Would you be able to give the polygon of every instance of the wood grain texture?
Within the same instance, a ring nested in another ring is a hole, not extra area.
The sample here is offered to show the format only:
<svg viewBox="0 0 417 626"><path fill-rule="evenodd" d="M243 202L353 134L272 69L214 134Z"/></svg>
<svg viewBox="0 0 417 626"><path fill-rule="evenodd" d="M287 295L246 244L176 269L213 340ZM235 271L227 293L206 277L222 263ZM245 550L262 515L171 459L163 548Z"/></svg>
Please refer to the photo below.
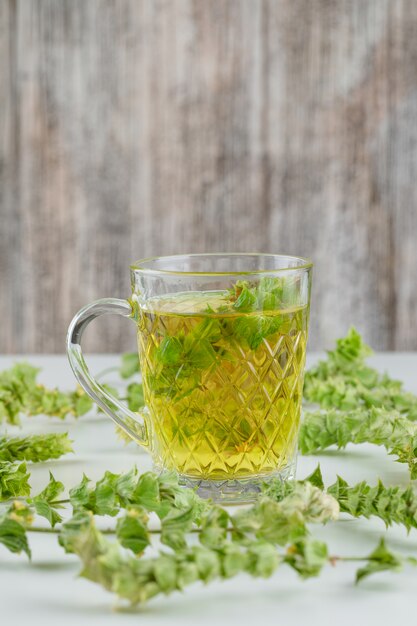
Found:
<svg viewBox="0 0 417 626"><path fill-rule="evenodd" d="M267 251L311 256L315 263L310 348L325 348L353 322L378 349L417 349L417 2L410 0L94 0L4 0L0 4L0 350L4 352L63 352L67 325L77 308L97 297L129 295L129 262L150 255L204 251ZM88 346L97 352L132 349L134 332L125 321L109 318L92 325Z"/></svg>

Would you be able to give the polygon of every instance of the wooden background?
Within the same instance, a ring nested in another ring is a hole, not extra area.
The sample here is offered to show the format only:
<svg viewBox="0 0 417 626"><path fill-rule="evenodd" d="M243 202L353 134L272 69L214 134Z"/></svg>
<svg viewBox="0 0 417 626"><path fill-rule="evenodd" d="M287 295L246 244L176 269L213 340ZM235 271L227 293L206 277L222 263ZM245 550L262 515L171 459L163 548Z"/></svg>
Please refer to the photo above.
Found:
<svg viewBox="0 0 417 626"><path fill-rule="evenodd" d="M310 349L325 348L353 322L377 349L417 349L417 2L413 0L6 0L0 1L0 348L2 352L63 352L67 325L78 307L100 296L129 296L128 263L144 256L195 251L267 251L312 256L315 266ZM89 330L89 348L98 351L118 351L133 347L134 330L126 321L108 317Z"/></svg>

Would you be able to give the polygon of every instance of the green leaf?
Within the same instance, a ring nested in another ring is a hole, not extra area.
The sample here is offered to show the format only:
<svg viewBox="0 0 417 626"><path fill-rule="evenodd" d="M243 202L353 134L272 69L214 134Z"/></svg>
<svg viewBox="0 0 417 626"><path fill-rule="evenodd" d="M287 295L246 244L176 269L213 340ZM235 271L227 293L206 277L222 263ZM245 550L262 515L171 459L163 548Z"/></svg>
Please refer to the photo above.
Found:
<svg viewBox="0 0 417 626"><path fill-rule="evenodd" d="M307 578L317 576L329 559L327 547L323 542L315 540L302 540L294 543L288 550L285 556L285 562L298 572L302 578Z"/></svg>
<svg viewBox="0 0 417 626"><path fill-rule="evenodd" d="M322 490L324 489L324 484L322 475L320 465L317 465L316 469L302 482L304 482L308 481L316 487Z"/></svg>
<svg viewBox="0 0 417 626"><path fill-rule="evenodd" d="M221 558L221 576L226 579L231 578L235 576L246 568L248 559L246 551L242 551L240 546L230 542L222 546L221 550L219 550Z"/></svg>
<svg viewBox="0 0 417 626"><path fill-rule="evenodd" d="M255 316L251 317L241 317L234 320L233 327L233 333L239 341L243 341L246 342L250 349L254 350L259 347L267 333L265 321L261 316Z"/></svg>
<svg viewBox="0 0 417 626"><path fill-rule="evenodd" d="M368 557L369 561L365 566L357 570L356 575L356 581L357 583L369 576L376 573L384 571L400 571L403 566L403 560L400 556L395 554L387 549L384 539L382 537L377 547Z"/></svg>
<svg viewBox="0 0 417 626"><path fill-rule="evenodd" d="M125 496L129 484L131 487L132 475L130 472L125 476L106 471L103 477L96 483L94 487L89 486L90 480L84 475L80 484L70 490L70 501L75 511L87 510L97 515L106 515L115 516L119 511L121 504L122 492ZM134 467L133 473L135 476L136 470Z"/></svg>
<svg viewBox="0 0 417 626"><path fill-rule="evenodd" d="M64 486L62 482L56 480L51 472L49 472L49 482L42 492L33 498L33 501L42 500L49 502L53 502L64 490Z"/></svg>
<svg viewBox="0 0 417 626"><path fill-rule="evenodd" d="M130 550L136 554L141 554L150 543L150 538L147 526L148 518L144 512L133 508L128 510L126 515L118 519L116 529L116 534L122 546Z"/></svg>
<svg viewBox="0 0 417 626"><path fill-rule="evenodd" d="M120 499L123 506L127 506L131 502L133 501L134 493L138 480L138 471L135 465L131 470L125 473L120 474L117 479L115 483L115 490Z"/></svg>
<svg viewBox="0 0 417 626"><path fill-rule="evenodd" d="M218 548L225 544L227 537L228 528L230 517L227 511L217 506L212 506L203 517L201 525L201 531L199 535L200 542L208 548Z"/></svg>
<svg viewBox="0 0 417 626"><path fill-rule="evenodd" d="M233 305L234 309L241 312L248 312L256 310L257 304L257 299L256 295L253 291L248 288L247 284L243 283L240 283L240 292Z"/></svg>
<svg viewBox="0 0 417 626"><path fill-rule="evenodd" d="M0 463L0 501L22 496L26 496L30 494L29 477L29 473L25 462L10 462L4 461Z"/></svg>
<svg viewBox="0 0 417 626"><path fill-rule="evenodd" d="M136 504L141 506L150 511L156 511L160 509L161 503L159 485L159 481L157 475L151 472L146 472L139 477L133 496L133 500Z"/></svg>
<svg viewBox="0 0 417 626"><path fill-rule="evenodd" d="M47 519L53 528L58 523L62 521L62 517L56 510L63 508L62 505L53 503L64 490L64 485L59 481L56 480L50 471L50 479L48 484L42 492L28 501L34 505L37 514Z"/></svg>
<svg viewBox="0 0 417 626"><path fill-rule="evenodd" d="M179 338L168 336L164 338L159 346L155 355L156 361L165 366L167 365L171 365L175 366L180 362L183 355L183 347L182 343Z"/></svg>
<svg viewBox="0 0 417 626"><path fill-rule="evenodd" d="M19 553L24 551L30 559L31 554L27 539L26 530L19 522L13 519L9 519L7 516L0 519L0 543L4 545L8 550L14 553Z"/></svg>
<svg viewBox="0 0 417 626"><path fill-rule="evenodd" d="M252 576L267 578L273 574L279 565L281 559L274 546L269 543L260 542L250 546L248 552L248 561L246 569Z"/></svg>
<svg viewBox="0 0 417 626"><path fill-rule="evenodd" d="M74 553L78 554L78 551L83 549L86 535L88 534L93 525L93 518L91 513L87 511L77 511L72 518L64 523L58 538L59 543L67 553ZM93 555L85 553L84 557L86 561L92 558Z"/></svg>
<svg viewBox="0 0 417 626"><path fill-rule="evenodd" d="M200 369L206 369L215 364L217 358L217 354L209 340L201 338L197 339L192 333L186 336L184 343L185 355L185 361L190 367Z"/></svg>
<svg viewBox="0 0 417 626"><path fill-rule="evenodd" d="M91 410L93 406L93 401L86 393L82 392L75 397L74 408L74 413L77 418L87 413Z"/></svg>
<svg viewBox="0 0 417 626"><path fill-rule="evenodd" d="M163 516L161 523L161 542L169 546L174 550L180 550L185 548L187 544L186 539L186 533L191 530L194 519L194 512L193 508L182 510L177 510L176 508L172 508L169 512Z"/></svg>
<svg viewBox="0 0 417 626"><path fill-rule="evenodd" d="M125 379L132 377L135 374L140 372L139 360L137 351L130 353L126 353L122 355L121 360L122 361L121 366L119 370L120 376Z"/></svg>
<svg viewBox="0 0 417 626"><path fill-rule="evenodd" d="M128 407L131 411L136 412L144 406L144 399L143 388L142 384L138 383L130 383L127 388L127 399Z"/></svg>
<svg viewBox="0 0 417 626"><path fill-rule="evenodd" d="M285 277L264 277L257 281L237 281L230 291L229 297L234 309L240 312L270 311L278 311L290 307L299 306L300 302L300 286L298 280L290 276Z"/></svg>
<svg viewBox="0 0 417 626"><path fill-rule="evenodd" d="M220 571L221 573L219 558L216 552L210 550L203 546L196 546L193 551L193 555L198 572L198 576L203 582L207 583L220 576Z"/></svg>
<svg viewBox="0 0 417 626"><path fill-rule="evenodd" d="M89 486L90 480L84 473L81 483L69 490L69 495L71 504L75 512L88 506L90 497L90 493Z"/></svg>
<svg viewBox="0 0 417 626"><path fill-rule="evenodd" d="M56 507L51 506L49 503L43 500L34 501L34 506L37 514L47 519L53 528L57 524L63 520L62 516L56 511Z"/></svg>
<svg viewBox="0 0 417 626"><path fill-rule="evenodd" d="M119 509L119 504L115 488L119 477L119 475L106 471L102 479L97 482L96 487L90 498L90 508L96 515L108 515L112 516L116 515Z"/></svg>
<svg viewBox="0 0 417 626"><path fill-rule="evenodd" d="M177 567L176 560L170 555L161 555L158 560L155 561L153 570L156 582L158 585L161 592L168 594L178 588L177 583Z"/></svg>

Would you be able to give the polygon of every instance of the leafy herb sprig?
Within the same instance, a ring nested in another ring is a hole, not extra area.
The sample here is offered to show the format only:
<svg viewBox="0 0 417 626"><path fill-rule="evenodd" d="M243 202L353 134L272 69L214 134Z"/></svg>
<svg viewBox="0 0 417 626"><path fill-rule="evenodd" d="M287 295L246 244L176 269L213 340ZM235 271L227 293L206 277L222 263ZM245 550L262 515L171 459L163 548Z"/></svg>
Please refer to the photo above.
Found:
<svg viewBox="0 0 417 626"><path fill-rule="evenodd" d="M357 581L380 570L400 570L405 563L415 564L415 560L391 552L382 540L370 555L363 557L330 555L326 544L311 537L306 524L323 523L337 519L339 507L335 497L314 484L322 480L318 471L306 480L284 485L278 481L266 491L254 505L233 515L226 510L202 500L191 490L180 487L174 476L169 474L157 476L151 472L141 475L134 469L125 474L106 474L93 486L86 478L69 493L74 515L58 529L53 529L65 551L78 555L82 563L81 575L134 604L142 603L159 594L169 594L199 580L206 583L218 578L228 579L244 571L255 577L269 577L281 565L288 565L303 578L317 576L325 565L346 561L364 561L364 566L357 571ZM33 526L35 514L44 516L53 527L62 520L57 510L63 503L57 499L64 487L51 474L49 484L41 493L25 502L13 501L0 518L0 542L13 552L24 551L30 556L27 532L49 530ZM148 525L149 517L155 511L162 523L159 530L161 541L167 547L157 556L146 556L146 551L151 542L151 532ZM95 516L117 516L115 528L103 532L96 527ZM191 529L196 533L200 543L189 543L188 538ZM104 535L111 532L115 535L116 541L108 541Z"/></svg>
<svg viewBox="0 0 417 626"><path fill-rule="evenodd" d="M356 518L363 518L377 517L383 521L387 527L397 524L405 527L407 531L413 528L417 528L417 494L411 484L406 487L398 486L386 486L379 480L375 486L368 485L365 480L351 486L340 475L332 485L325 487L320 467L320 465L305 479L300 484L309 483L333 496L338 503L341 513L347 513ZM264 492L267 496L278 501L293 490L297 482L282 483L282 481L276 480L265 485Z"/></svg>
<svg viewBox="0 0 417 626"><path fill-rule="evenodd" d="M327 358L308 370L305 375L304 396L307 401L319 404L324 409L337 409L345 411L372 408L381 408L396 410L411 420L417 420L417 397L403 389L403 384L367 365L366 360L372 353L371 348L364 343L359 333L352 326L346 337L337 340L335 349L328 352Z"/></svg>
<svg viewBox="0 0 417 626"><path fill-rule="evenodd" d="M51 433L50 434L34 435L23 437L14 437L0 436L0 502L14 497L27 496L30 492L29 479L30 475L25 461L36 463L58 458L72 451L71 441L66 433L61 434Z"/></svg>
<svg viewBox="0 0 417 626"><path fill-rule="evenodd" d="M396 411L375 408L345 412L334 410L311 412L307 412L300 429L299 444L301 454L315 453L334 445L342 449L349 443L361 444L365 442L385 447L389 454L397 455L399 462L408 463L411 479L417 478L417 424L408 420Z"/></svg>
<svg viewBox="0 0 417 626"><path fill-rule="evenodd" d="M20 415L32 416L40 414L62 418L70 414L78 417L88 412L92 406L92 401L86 393L80 388L70 392L64 392L57 389L49 389L37 382L38 368L34 367L27 363L17 363L12 367L0 373L0 421L15 425L20 424Z"/></svg>
<svg viewBox="0 0 417 626"><path fill-rule="evenodd" d="M349 443L369 443L385 447L389 454L396 455L399 462L408 464L411 479L417 478L417 430L414 422L417 418L417 397L403 389L403 384L367 365L366 358L372 354L370 347L365 344L357 331L352 327L346 337L338 340L335 350L329 351L326 359L321 361L306 373L304 392L304 396L307 401L316 403L321 407L321 411L306 411L300 431L299 443L301 454L313 454L334 445L342 449Z"/></svg>
<svg viewBox="0 0 417 626"><path fill-rule="evenodd" d="M0 436L0 462L9 461L23 460L36 463L59 458L64 455L73 451L71 441L66 433L48 433L50 434L33 435L22 437L18 437Z"/></svg>

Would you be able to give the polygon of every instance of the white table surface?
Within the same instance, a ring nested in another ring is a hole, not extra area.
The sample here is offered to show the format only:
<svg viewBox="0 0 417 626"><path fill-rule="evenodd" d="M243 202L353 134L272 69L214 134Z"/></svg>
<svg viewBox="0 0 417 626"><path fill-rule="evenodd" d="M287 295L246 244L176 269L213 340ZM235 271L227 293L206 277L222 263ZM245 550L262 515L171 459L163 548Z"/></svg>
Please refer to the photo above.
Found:
<svg viewBox="0 0 417 626"><path fill-rule="evenodd" d="M229 581L212 583L207 586L198 583L181 593L156 598L145 607L134 610L121 609L114 597L95 584L77 577L79 562L76 556L63 554L55 535L29 534L33 556L30 564L25 555L13 555L0 545L0 625L28 623L34 625L101 624L192 625L279 624L290 626L330 624L368 626L397 623L414 623L417 582L417 569L409 568L399 574L383 573L370 578L358 586L354 585L355 564L340 564L335 567L326 567L319 578L302 581L285 565L269 580L255 579L243 574ZM68 431L74 442L75 455L68 455L61 460L31 466L34 493L47 483L49 469L69 487L79 482L83 472L96 481L106 469L116 472L127 470L135 463L143 472L151 467L150 458L133 444L126 446L115 437L113 423L104 416L93 415L62 421L38 417L25 420L23 432ZM384 450L367 445L350 447L344 452L329 452L316 457L299 458L298 477L306 476L320 461L326 484L333 482L338 472L351 483L364 479L374 483L379 476L386 484L408 484L407 468L387 456ZM333 554L348 555L364 555L371 551L386 528L380 520L347 520L322 527L312 526L313 534L327 542ZM384 353L372 357L371 363L395 377L403 380L409 390L417 393L417 353ZM73 387L74 379L65 356L26 356L28 361L43 368L39 379L49 386ZM417 555L417 533L414 529L408 538L403 528L388 529L387 538L390 548ZM118 362L118 357L102 355L88 358L93 373ZM0 369L7 367L23 357L0 357ZM314 362L318 355L310 355L309 362Z"/></svg>

